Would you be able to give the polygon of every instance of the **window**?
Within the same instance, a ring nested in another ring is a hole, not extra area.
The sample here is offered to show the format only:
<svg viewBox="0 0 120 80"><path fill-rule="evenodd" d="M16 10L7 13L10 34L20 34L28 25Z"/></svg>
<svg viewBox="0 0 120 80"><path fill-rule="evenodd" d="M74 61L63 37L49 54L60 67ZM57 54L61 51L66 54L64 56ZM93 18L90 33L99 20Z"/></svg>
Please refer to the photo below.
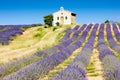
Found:
<svg viewBox="0 0 120 80"><path fill-rule="evenodd" d="M65 18L67 21L67 16Z"/></svg>
<svg viewBox="0 0 120 80"><path fill-rule="evenodd" d="M63 15L63 13L60 14Z"/></svg>
<svg viewBox="0 0 120 80"><path fill-rule="evenodd" d="M59 20L59 17L57 17L57 20Z"/></svg>

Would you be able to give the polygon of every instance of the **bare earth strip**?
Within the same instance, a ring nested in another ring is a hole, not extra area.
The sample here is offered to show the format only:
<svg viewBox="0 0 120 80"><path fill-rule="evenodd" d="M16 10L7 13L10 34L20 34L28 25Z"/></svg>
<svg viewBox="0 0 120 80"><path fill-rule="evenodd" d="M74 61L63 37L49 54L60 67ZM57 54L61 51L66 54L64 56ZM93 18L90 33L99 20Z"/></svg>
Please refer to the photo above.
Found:
<svg viewBox="0 0 120 80"><path fill-rule="evenodd" d="M120 43L116 38L115 34L113 30L113 27L111 30L113 38L116 42L119 46L120 44ZM112 26L112 25L111 24L111 26Z"/></svg>
<svg viewBox="0 0 120 80"><path fill-rule="evenodd" d="M87 68L87 72L88 70L87 75L88 80L104 80L103 73L103 69L101 61L100 62L98 55L99 57L99 53L97 49L98 39L98 37L95 38L93 53L92 54L90 63L88 67ZM97 36L98 34L98 32L100 27L99 27L96 33Z"/></svg>
<svg viewBox="0 0 120 80"><path fill-rule="evenodd" d="M117 26L119 33L120 31L120 29L118 25Z"/></svg>
<svg viewBox="0 0 120 80"><path fill-rule="evenodd" d="M105 33L104 38L107 46L115 55L115 57L116 55L119 60L120 60L120 54L118 52L111 48L107 39L107 35L106 30L107 28L105 26L105 28L104 35ZM113 38L118 45L120 45L120 41L119 43L115 37L115 35L113 29L111 29L112 34Z"/></svg>
<svg viewBox="0 0 120 80"><path fill-rule="evenodd" d="M95 50L94 48L93 52L93 56L92 54L91 61L93 63L90 63L94 65L89 67L92 69L90 71L89 69L87 76L88 80L104 80L103 73L102 63L101 62L98 57L99 53L96 48Z"/></svg>

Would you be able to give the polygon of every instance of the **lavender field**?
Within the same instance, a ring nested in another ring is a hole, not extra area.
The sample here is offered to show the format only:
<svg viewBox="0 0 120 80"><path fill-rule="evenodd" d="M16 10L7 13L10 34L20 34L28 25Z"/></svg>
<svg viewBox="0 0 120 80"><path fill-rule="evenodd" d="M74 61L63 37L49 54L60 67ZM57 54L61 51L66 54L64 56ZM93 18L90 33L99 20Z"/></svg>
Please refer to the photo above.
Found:
<svg viewBox="0 0 120 80"><path fill-rule="evenodd" d="M56 37L59 41L60 42L53 43L54 45L49 46L44 49L41 49L37 51L33 51L32 54L26 56L21 58L15 59L12 61L8 61L2 64L0 64L0 80L120 80L120 24L85 24L81 25L77 25L72 27L66 28L64 28L64 33L66 34L61 34L61 38ZM0 63L2 62L2 57L5 56L19 55L22 54L22 48L18 50L20 54L16 54L13 50L13 54L12 52L7 55L3 50L2 52L2 47L9 46L10 40L11 40L11 36L16 36L14 35L18 34L22 36L24 31L21 29L17 28L11 28L13 29L1 30L0 33L0 43L6 45L1 45L0 48L1 48L0 53L0 58L1 62ZM58 27L58 31L55 32L58 37L60 34L56 33L61 33L59 29ZM52 42L52 40L46 40L47 42L52 44ZM53 35L54 36L49 36L50 39L53 39L53 42L55 42L53 38L51 38L55 36ZM45 35L47 31L42 35L37 35L43 37L45 37L43 35ZM29 48L23 50L23 51L32 49L31 47ZM38 46L45 45L40 43ZM51 34L51 32L50 31L47 35ZM43 39L39 39L37 40L41 40ZM45 38L48 39L48 38L49 37Z"/></svg>

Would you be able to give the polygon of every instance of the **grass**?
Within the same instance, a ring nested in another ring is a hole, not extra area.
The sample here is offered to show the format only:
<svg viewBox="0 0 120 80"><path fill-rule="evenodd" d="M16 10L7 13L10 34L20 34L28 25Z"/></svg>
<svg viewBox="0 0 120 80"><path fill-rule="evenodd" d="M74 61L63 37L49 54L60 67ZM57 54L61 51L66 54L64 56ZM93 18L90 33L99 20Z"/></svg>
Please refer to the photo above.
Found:
<svg viewBox="0 0 120 80"><path fill-rule="evenodd" d="M94 66L90 67L90 66L85 69L88 70L88 72L92 70L92 71L95 70Z"/></svg>
<svg viewBox="0 0 120 80"><path fill-rule="evenodd" d="M60 38L63 36L63 32L65 34L64 32L67 27L63 27L65 26L61 27L57 27L59 28L54 31L53 32L53 27L43 29L45 28L41 27L38 27L30 28L25 31L23 35L15 37L17 38L11 43L9 44L11 45L2 46L1 48L3 49L0 49L1 54L0 55L0 63L1 65L6 63L7 62L19 60L21 58L29 56L36 52L40 51L44 49L48 48L57 44L61 42L59 42ZM10 66L8 66L8 73L5 74L7 75L16 71L17 70L18 70L23 67L39 60L43 59L45 57L41 56L37 57L38 56L34 56L27 61L20 62L19 64L16 64L16 66L20 66L18 68L12 65ZM67 61L66 65L68 63ZM18 45L15 45L16 44Z"/></svg>
<svg viewBox="0 0 120 80"><path fill-rule="evenodd" d="M7 62L19 59L23 57L24 57L34 54L34 53L44 49L48 48L57 44L60 43L59 41L65 33L66 32L64 32L66 28L73 26L74 25L64 25L66 26L58 27L57 28L55 31L53 31L54 27L46 28L41 27L41 26L29 28L24 31L23 35L17 36L15 38L9 45L1 46L0 47L0 63L3 64Z"/></svg>
<svg viewBox="0 0 120 80"><path fill-rule="evenodd" d="M86 69L88 72L94 71L95 73L95 69L94 64L95 63L91 62Z"/></svg>
<svg viewBox="0 0 120 80"><path fill-rule="evenodd" d="M95 77L101 75L97 73L93 73L95 74L89 74L89 76L94 76Z"/></svg>

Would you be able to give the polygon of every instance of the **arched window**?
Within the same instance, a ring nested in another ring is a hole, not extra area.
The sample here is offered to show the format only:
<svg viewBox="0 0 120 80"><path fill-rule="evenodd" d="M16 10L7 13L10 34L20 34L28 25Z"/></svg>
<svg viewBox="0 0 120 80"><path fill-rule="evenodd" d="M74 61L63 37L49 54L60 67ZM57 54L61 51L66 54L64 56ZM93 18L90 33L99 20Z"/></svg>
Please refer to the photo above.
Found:
<svg viewBox="0 0 120 80"><path fill-rule="evenodd" d="M59 17L57 17L57 20L59 20Z"/></svg>
<svg viewBox="0 0 120 80"><path fill-rule="evenodd" d="M67 16L65 18L67 21Z"/></svg>

